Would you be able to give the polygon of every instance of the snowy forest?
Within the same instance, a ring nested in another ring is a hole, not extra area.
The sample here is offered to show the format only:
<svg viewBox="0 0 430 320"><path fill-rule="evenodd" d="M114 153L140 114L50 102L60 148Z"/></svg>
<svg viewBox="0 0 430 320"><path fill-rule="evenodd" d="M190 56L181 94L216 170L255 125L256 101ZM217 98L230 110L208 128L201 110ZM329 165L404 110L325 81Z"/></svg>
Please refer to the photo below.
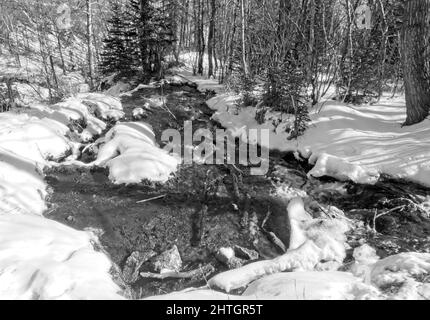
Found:
<svg viewBox="0 0 430 320"><path fill-rule="evenodd" d="M0 0L0 300L183 300L256 301L273 300L430 300L430 0L19 0ZM202 316L203 308L168 308L166 315ZM238 305L229 315L259 315L257 309Z"/></svg>

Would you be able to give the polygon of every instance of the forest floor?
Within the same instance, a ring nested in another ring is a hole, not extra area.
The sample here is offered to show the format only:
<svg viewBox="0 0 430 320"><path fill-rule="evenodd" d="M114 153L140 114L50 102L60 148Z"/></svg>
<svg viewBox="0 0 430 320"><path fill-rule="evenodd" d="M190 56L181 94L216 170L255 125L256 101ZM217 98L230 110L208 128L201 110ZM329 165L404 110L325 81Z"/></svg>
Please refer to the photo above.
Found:
<svg viewBox="0 0 430 320"><path fill-rule="evenodd" d="M356 220L361 227L349 234L350 254L353 248L363 243L367 243L375 247L381 257L403 252L430 252L430 219L405 205L401 210L386 215L376 220L376 232L372 231L375 213L388 211L404 203L398 202L401 197L430 196L430 189L407 183L385 179L373 186L337 182L332 179L315 179L306 177L310 167L296 160L290 153L272 153L270 171L267 176L250 176L248 168L240 166L200 165L181 166L175 177L164 184L143 183L136 185L120 186L110 183L107 170L76 167L60 167L46 170L46 180L51 188L47 218L53 219L79 230L87 228L101 230L100 242L121 270L133 252L161 254L176 244L183 260L183 270L188 271L211 264L217 273L228 269L216 259L216 253L220 248L238 245L258 252L261 258L273 258L283 253L261 232L253 235L244 219L244 211L252 215L255 211L259 226L268 218L265 230L273 232L288 248L289 230L286 205L277 194L279 189L302 190L322 207L314 208L314 215L321 215L321 208L335 206L344 211L348 218ZM168 86L164 87L145 87L122 99L127 121L132 121L132 112L137 107L141 107L148 99L163 96L167 99L166 105L175 118L166 109L159 109L149 114L145 121L151 124L159 144L163 130L170 128L181 130L186 120L193 120L193 129L202 128L217 129L217 124L211 120L212 112L205 103L208 97L191 86ZM134 298L142 298L205 285L206 280L158 280L142 278L131 284ZM153 272L153 260L148 260L139 271ZM247 195L251 198L242 211L242 203ZM142 203L140 201L159 196L163 198ZM92 160L87 154L80 160L88 162ZM258 245L254 238L259 238Z"/></svg>

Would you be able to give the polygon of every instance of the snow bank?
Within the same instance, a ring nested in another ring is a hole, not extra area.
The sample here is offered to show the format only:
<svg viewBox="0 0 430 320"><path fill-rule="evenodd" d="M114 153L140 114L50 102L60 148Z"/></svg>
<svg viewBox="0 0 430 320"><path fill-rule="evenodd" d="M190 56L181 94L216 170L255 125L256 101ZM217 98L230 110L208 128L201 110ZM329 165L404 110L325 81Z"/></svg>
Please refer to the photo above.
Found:
<svg viewBox="0 0 430 320"><path fill-rule="evenodd" d="M364 284L360 280L349 273L343 272L296 272L294 273L281 273L269 276L257 281L250 285L243 295L245 298L252 297L259 300L271 299L284 300L354 300L367 299L379 296L376 289Z"/></svg>
<svg viewBox="0 0 430 320"><path fill-rule="evenodd" d="M117 97L121 96L121 94L128 92L130 89L130 84L125 83L120 81L112 86L112 87L105 91L106 94Z"/></svg>
<svg viewBox="0 0 430 320"><path fill-rule="evenodd" d="M19 214L10 214L1 212L0 217L0 299L110 299L121 298L117 293L119 289L112 281L109 274L111 263L105 255L95 252L91 244L91 236L84 232L79 232L47 219L37 216L31 216Z"/></svg>
<svg viewBox="0 0 430 320"><path fill-rule="evenodd" d="M326 175L342 180L351 180L357 183L371 184L376 182L382 173L397 178L402 178L422 184L430 187L430 120L426 120L420 124L409 127L400 127L406 117L404 99L386 100L377 105L369 106L351 106L333 101L329 101L314 108L310 113L311 121L309 128L305 134L297 140L288 141L289 135L284 129L291 128L293 119L289 116L269 113L264 124L259 125L255 119L256 109L251 107L247 108L239 108L235 105L239 98L228 94L222 94L208 101L208 105L215 111L214 119L240 137L244 134L244 129L268 129L270 133L270 149L288 152L296 152L316 166L309 174L313 176L320 177ZM274 123L274 118L282 120L280 124Z"/></svg>
<svg viewBox="0 0 430 320"><path fill-rule="evenodd" d="M171 156L165 151L156 146L154 133L149 125L142 123L131 123L120 123L109 131L103 141L104 143L99 150L97 159L94 164L109 168L111 181L117 184L128 184L139 183L144 180L148 180L158 182L164 182L168 180L172 173L176 172L179 160Z"/></svg>
<svg viewBox="0 0 430 320"><path fill-rule="evenodd" d="M243 294L242 296L230 295L215 291L206 289L190 289L180 292L148 298L147 300L209 300L232 301L238 300L245 301L278 300L350 300L379 299L380 297L378 290L372 286L364 284L360 279L347 272L293 272L289 273L277 273L263 278L252 283Z"/></svg>
<svg viewBox="0 0 430 320"><path fill-rule="evenodd" d="M90 233L77 231L45 218L42 215L45 210L46 185L41 170L52 161L59 160L74 152L77 143L71 141L68 137L72 135L68 127L72 121L82 121L87 124L87 130L96 130L103 128L104 123L96 119L80 99L70 99L54 106L35 105L23 110L21 114L10 112L0 114L0 299L120 299L120 290L112 280L109 272L112 265L107 256L94 250L93 243L98 240Z"/></svg>
<svg viewBox="0 0 430 320"><path fill-rule="evenodd" d="M104 120L110 120L117 121L121 119L125 116L122 106L121 101L117 98L103 94L97 93L89 93L85 94L80 94L76 97L79 99L85 104L89 106L93 111L96 116Z"/></svg>

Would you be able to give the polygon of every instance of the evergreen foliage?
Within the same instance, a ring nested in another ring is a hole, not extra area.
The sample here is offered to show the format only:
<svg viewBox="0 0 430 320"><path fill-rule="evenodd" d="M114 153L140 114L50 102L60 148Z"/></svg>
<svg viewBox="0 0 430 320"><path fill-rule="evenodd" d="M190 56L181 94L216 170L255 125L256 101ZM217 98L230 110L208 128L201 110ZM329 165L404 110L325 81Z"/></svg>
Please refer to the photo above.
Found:
<svg viewBox="0 0 430 320"><path fill-rule="evenodd" d="M108 22L110 27L107 37L104 42L103 58L100 67L105 74L132 70L138 68L146 75L162 75L164 57L170 52L171 47L174 42L174 34L171 26L172 22L169 15L169 7L163 1L149 0L130 0L125 6L125 10L122 10L120 5L113 3L111 11L112 17Z"/></svg>
<svg viewBox="0 0 430 320"><path fill-rule="evenodd" d="M133 66L133 58L135 55L135 51L133 45L133 38L135 37L135 33L128 17L119 4L114 2L111 5L111 18L107 21L108 27L108 34L102 43L104 44L103 51L101 55L100 70L105 75L117 72L123 72L130 71Z"/></svg>

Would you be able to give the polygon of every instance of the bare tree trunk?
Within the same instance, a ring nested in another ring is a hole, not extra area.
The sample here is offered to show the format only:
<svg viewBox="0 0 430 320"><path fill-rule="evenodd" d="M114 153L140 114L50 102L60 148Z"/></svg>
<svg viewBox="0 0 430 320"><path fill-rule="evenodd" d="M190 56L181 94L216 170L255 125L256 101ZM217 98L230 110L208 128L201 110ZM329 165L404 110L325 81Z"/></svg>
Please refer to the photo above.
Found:
<svg viewBox="0 0 430 320"><path fill-rule="evenodd" d="M59 87L58 80L57 75L56 77L55 67L52 55L50 55L49 58L50 62L51 70L53 77L53 78L55 85L56 90L58 91Z"/></svg>
<svg viewBox="0 0 430 320"><path fill-rule="evenodd" d="M213 64L215 37L215 28L216 6L216 0L210 0L211 12L209 29L208 42L208 76L209 78L213 76L214 76L214 68Z"/></svg>
<svg viewBox="0 0 430 320"><path fill-rule="evenodd" d="M245 6L245 0L241 0L241 8L242 28L242 55L243 71L246 77L247 76L249 75L249 72L247 60L246 41L246 25Z"/></svg>
<svg viewBox="0 0 430 320"><path fill-rule="evenodd" d="M50 100L52 101L53 99L52 88L49 71L48 66L46 50L46 41L45 37L46 33L42 30L38 28L38 31L37 29L39 43L41 58L42 56L42 62L45 75L45 80L46 78L49 94Z"/></svg>
<svg viewBox="0 0 430 320"><path fill-rule="evenodd" d="M87 18L87 47L88 53L87 51L88 70L89 84L91 91L94 87L94 82L92 54L92 42L93 34L92 36L93 31L92 26L92 11L91 0L86 0Z"/></svg>
<svg viewBox="0 0 430 320"><path fill-rule="evenodd" d="M430 2L427 0L410 0L405 2L403 25L401 36L401 42L404 78L406 94L407 119L404 125L412 125L421 122L429 115L430 107L430 94L428 74L426 73L425 48L426 39L429 35L428 19L430 15Z"/></svg>
<svg viewBox="0 0 430 320"><path fill-rule="evenodd" d="M61 41L60 35L59 31L57 27L54 28L56 28L56 32L57 44L60 57L63 71L63 74L66 75L67 73L65 62L63 54L62 46ZM56 26L55 22L54 25Z"/></svg>
<svg viewBox="0 0 430 320"><path fill-rule="evenodd" d="M204 32L204 4L203 0L198 0L198 35L197 33L198 39L198 69L197 73L203 76L204 70L203 64L204 60L205 45Z"/></svg>
<svg viewBox="0 0 430 320"><path fill-rule="evenodd" d="M235 45L234 47L237 29L237 25L236 23L237 17L237 11L238 9L236 5L235 6L233 16L233 25L232 34L230 40L229 48L228 61L228 65L227 72L226 76L228 77L232 73L233 69L234 58L235 52Z"/></svg>
<svg viewBox="0 0 430 320"><path fill-rule="evenodd" d="M309 35L308 58L308 67L307 65L308 80L307 78L308 83L312 85L312 97L311 97L313 105L317 104L316 89L316 85L314 77L314 67L315 57L316 53L314 48L315 46L315 23L316 13L315 2L314 0L310 0L310 20Z"/></svg>

